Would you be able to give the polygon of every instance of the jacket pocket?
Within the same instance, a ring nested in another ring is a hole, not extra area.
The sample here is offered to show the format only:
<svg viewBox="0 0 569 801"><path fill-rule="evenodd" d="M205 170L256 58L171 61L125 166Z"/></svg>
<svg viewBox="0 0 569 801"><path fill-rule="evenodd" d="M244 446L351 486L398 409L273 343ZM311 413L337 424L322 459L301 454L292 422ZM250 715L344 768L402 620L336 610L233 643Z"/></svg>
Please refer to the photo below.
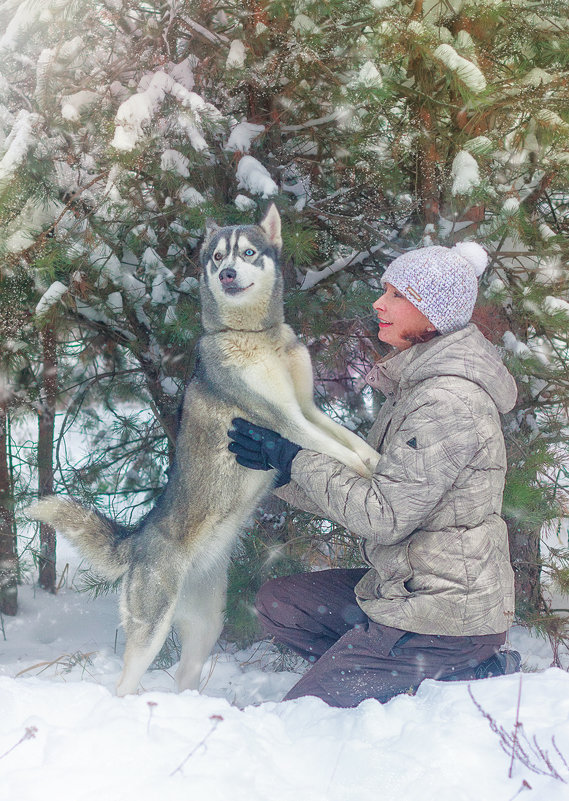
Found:
<svg viewBox="0 0 569 801"><path fill-rule="evenodd" d="M406 583L412 579L413 573L409 557L410 541L393 545L370 545L369 541L363 541L362 546L362 551L365 561L377 572L376 597L391 600L410 597L412 593L406 588Z"/></svg>

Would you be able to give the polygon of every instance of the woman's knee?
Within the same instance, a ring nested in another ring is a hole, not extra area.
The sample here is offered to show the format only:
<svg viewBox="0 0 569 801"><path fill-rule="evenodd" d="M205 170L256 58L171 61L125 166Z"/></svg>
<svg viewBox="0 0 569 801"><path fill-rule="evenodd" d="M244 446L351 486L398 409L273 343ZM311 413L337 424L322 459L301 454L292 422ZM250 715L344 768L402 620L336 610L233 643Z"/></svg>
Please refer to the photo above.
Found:
<svg viewBox="0 0 569 801"><path fill-rule="evenodd" d="M257 612L261 618L269 620L275 620L280 617L279 611L283 612L289 605L290 594L287 590L287 577L281 577L269 580L263 584L257 593L254 604Z"/></svg>

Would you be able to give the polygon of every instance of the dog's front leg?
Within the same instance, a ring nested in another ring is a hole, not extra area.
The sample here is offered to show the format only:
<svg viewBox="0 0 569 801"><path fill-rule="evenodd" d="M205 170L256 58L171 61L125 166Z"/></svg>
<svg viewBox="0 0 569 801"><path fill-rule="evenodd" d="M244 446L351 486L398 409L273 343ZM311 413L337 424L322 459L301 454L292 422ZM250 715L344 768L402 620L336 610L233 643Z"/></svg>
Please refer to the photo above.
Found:
<svg viewBox="0 0 569 801"><path fill-rule="evenodd" d="M306 418L343 445L354 451L362 460L372 474L380 455L359 436L330 418L315 405L313 398L313 374L309 351L305 346L298 342L288 353L288 365L296 396L302 412Z"/></svg>
<svg viewBox="0 0 569 801"><path fill-rule="evenodd" d="M373 471L356 452L306 417L301 408L289 373L282 369L266 369L264 365L250 366L241 376L241 380L245 385L240 397L248 400L247 407L242 401L240 405L242 409L241 416L261 425L275 430L283 436L303 447L314 450L332 457L346 465L362 476L369 477Z"/></svg>

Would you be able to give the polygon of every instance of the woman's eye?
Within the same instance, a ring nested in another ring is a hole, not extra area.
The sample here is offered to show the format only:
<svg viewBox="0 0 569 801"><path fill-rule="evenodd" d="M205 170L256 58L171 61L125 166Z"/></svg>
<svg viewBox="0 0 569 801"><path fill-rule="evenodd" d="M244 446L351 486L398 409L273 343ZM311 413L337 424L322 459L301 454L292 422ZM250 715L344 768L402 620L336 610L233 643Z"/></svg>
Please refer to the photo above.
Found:
<svg viewBox="0 0 569 801"><path fill-rule="evenodd" d="M248 257L253 257L251 256L255 255L255 251L253 249L249 248L244 251L244 255Z"/></svg>

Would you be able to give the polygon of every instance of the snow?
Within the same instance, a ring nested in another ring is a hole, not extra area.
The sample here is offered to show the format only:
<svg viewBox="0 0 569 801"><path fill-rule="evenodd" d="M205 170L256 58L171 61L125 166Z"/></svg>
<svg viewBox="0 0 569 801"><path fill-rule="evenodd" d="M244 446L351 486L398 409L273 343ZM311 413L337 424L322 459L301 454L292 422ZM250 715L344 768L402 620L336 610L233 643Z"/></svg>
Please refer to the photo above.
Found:
<svg viewBox="0 0 569 801"><path fill-rule="evenodd" d="M180 130L186 133L189 139L191 146L198 152L207 150L207 143L201 132L197 126L194 117L184 113L180 113L177 117L177 124Z"/></svg>
<svg viewBox="0 0 569 801"><path fill-rule="evenodd" d="M58 48L57 54L58 56L58 60L66 62L73 61L83 50L85 46L84 40L81 36L77 36L61 44Z"/></svg>
<svg viewBox="0 0 569 801"><path fill-rule="evenodd" d="M175 300L175 295L171 288L175 283L175 278L172 272L162 265L157 271L152 283L151 300L153 304L168 304Z"/></svg>
<svg viewBox="0 0 569 801"><path fill-rule="evenodd" d="M197 126L197 122L201 113L206 111L213 116L219 116L217 110L210 104L205 102L201 96L187 89L162 70L146 77L139 85L139 91L133 94L119 106L115 117L116 129L111 145L118 150L129 151L135 147L144 133L144 128L150 124L160 109L167 94L175 98L181 105L190 109L193 115L190 120L187 115L179 115L179 121L191 130L193 128L201 136ZM200 145L197 149L206 149L200 141Z"/></svg>
<svg viewBox="0 0 569 801"><path fill-rule="evenodd" d="M242 121L234 126L231 131L229 138L225 146L225 150L233 151L248 152L254 139L261 135L265 130L265 125L251 123L246 121Z"/></svg>
<svg viewBox="0 0 569 801"><path fill-rule="evenodd" d="M532 352L526 344L517 339L515 335L510 331L506 331L503 335L503 343L506 350L510 351L520 358L529 358L532 356Z"/></svg>
<svg viewBox="0 0 569 801"><path fill-rule="evenodd" d="M412 33L416 36L420 37L425 35L426 31L425 27L420 21L416 20L411 20L408 24L407 28L408 32Z"/></svg>
<svg viewBox="0 0 569 801"><path fill-rule="evenodd" d="M177 64L170 64L168 67L168 71L174 80L182 85L188 90L192 90L195 84L194 71L199 62L196 56L190 55L182 61Z"/></svg>
<svg viewBox="0 0 569 801"><path fill-rule="evenodd" d="M37 316L41 317L67 293L68 287L60 281L54 281L44 293L36 306L35 312Z"/></svg>
<svg viewBox="0 0 569 801"><path fill-rule="evenodd" d="M296 30L299 34L314 34L318 32L318 28L311 18L304 14L298 14L292 22L292 28Z"/></svg>
<svg viewBox="0 0 569 801"><path fill-rule="evenodd" d="M106 244L101 244L95 248L89 256L90 262L101 270L101 277L110 279L115 285L123 290L128 298L135 304L142 303L146 297L146 288L145 284L132 275L131 268L117 257Z"/></svg>
<svg viewBox="0 0 569 801"><path fill-rule="evenodd" d="M550 314L554 314L560 312L562 312L569 316L569 302L560 298L555 297L551 296L547 296L544 300L543 306L546 312Z"/></svg>
<svg viewBox="0 0 569 801"><path fill-rule="evenodd" d="M552 81L555 78L550 73L538 67L534 67L522 78L521 83L528 86L537 87L542 84L546 84Z"/></svg>
<svg viewBox="0 0 569 801"><path fill-rule="evenodd" d="M118 318L123 312L123 300L122 295L118 292L114 292L109 294L106 300L107 305L112 314L116 315Z"/></svg>
<svg viewBox="0 0 569 801"><path fill-rule="evenodd" d="M480 178L478 164L472 155L464 150L460 150L453 160L451 168L451 174L453 181L451 191L453 196L458 195L466 195L480 183Z"/></svg>
<svg viewBox="0 0 569 801"><path fill-rule="evenodd" d="M540 109L535 115L535 119L541 124L546 127L550 127L556 129L561 129L565 130L569 129L569 125L555 112L550 109Z"/></svg>
<svg viewBox="0 0 569 801"><path fill-rule="evenodd" d="M308 269L304 277L300 289L304 291L308 290L326 278L344 269L345 267L363 263L372 254L382 249L384 245L376 245L368 250L359 252L352 250L345 256L339 256L330 264L318 270Z"/></svg>
<svg viewBox="0 0 569 801"><path fill-rule="evenodd" d="M240 40L233 40L231 43L226 61L226 69L241 69L245 66L246 53L244 43Z"/></svg>
<svg viewBox="0 0 569 801"><path fill-rule="evenodd" d="M34 245L38 234L54 222L61 213L63 206L61 202L49 198L41 199L30 197L24 205L22 210L18 215L7 227L11 234L6 238L5 247L8 252L16 253Z"/></svg>
<svg viewBox="0 0 569 801"><path fill-rule="evenodd" d="M20 41L26 33L34 24L39 19L50 19L44 15L51 13L50 10L60 10L65 8L72 0L40 0L23 0L23 2L11 2L14 12L6 29L0 39L0 52L3 50L16 51ZM9 3L3 3L4 7Z"/></svg>
<svg viewBox="0 0 569 801"><path fill-rule="evenodd" d="M179 190L179 199L189 207L196 207L206 202L206 200L202 194L192 186L187 185Z"/></svg>
<svg viewBox="0 0 569 801"><path fill-rule="evenodd" d="M161 379L161 388L165 393L174 397L179 393L180 389L180 385L174 378L166 376Z"/></svg>
<svg viewBox="0 0 569 801"><path fill-rule="evenodd" d="M367 88L381 88L383 84L382 78L380 72L372 61L366 61L361 67L356 78L353 81L351 85L364 87Z"/></svg>
<svg viewBox="0 0 569 801"><path fill-rule="evenodd" d="M257 205L254 200L242 194L239 194L235 197L234 202L235 206L241 211L250 211L256 209Z"/></svg>
<svg viewBox="0 0 569 801"><path fill-rule="evenodd" d="M189 177L189 159L178 151L174 149L167 149L162 153L161 160L161 170L166 171L173 172L185 178Z"/></svg>
<svg viewBox="0 0 569 801"><path fill-rule="evenodd" d="M267 169L256 159L249 155L245 155L240 160L237 169L238 187L246 190L254 194L260 195L265 198L278 193L278 187L271 177Z"/></svg>
<svg viewBox="0 0 569 801"><path fill-rule="evenodd" d="M486 81L484 76L480 69L470 61L464 58L457 53L451 45L445 43L436 48L432 55L437 59L442 62L451 70L456 73L457 77L470 89L474 92L482 92L486 87Z"/></svg>
<svg viewBox="0 0 569 801"><path fill-rule="evenodd" d="M502 212L508 216L516 214L519 209L520 205L520 201L516 197L510 196L504 202L502 206Z"/></svg>
<svg viewBox="0 0 569 801"><path fill-rule="evenodd" d="M526 801L565 801L569 770L558 755L551 739L567 760L569 753L569 675L559 668L548 668L552 652L545 642L514 628L513 641L533 673L522 673L518 736L535 737L562 778L536 774L515 759L509 779L510 756L501 749L500 738L483 712L510 735L515 729L520 676L516 675L469 683L425 681L414 696L402 695L383 705L369 699L354 709L333 709L313 697L280 703L300 672L274 670L275 650L265 642L241 652L221 643L203 670L201 695L192 690L176 694L172 668L146 672L141 694L119 699L112 692L121 668L123 633L117 630L117 598L113 595L92 599L72 588L80 562L70 545L59 542L59 565L70 564L58 593L51 596L30 583L19 588L19 615L3 618L4 642L0 628L0 801L56 801L64 793L79 801L157 801L184 801L189 798L244 801L356 801L371 795L389 801L418 797L423 801L510 801L523 786ZM543 760L535 753L531 763L546 771Z"/></svg>
<svg viewBox="0 0 569 801"><path fill-rule="evenodd" d="M5 142L5 151L0 161L0 190L8 184L26 157L29 149L34 141L34 126L39 124L40 119L39 115L31 113L26 110L20 110L17 115L11 131Z"/></svg>

